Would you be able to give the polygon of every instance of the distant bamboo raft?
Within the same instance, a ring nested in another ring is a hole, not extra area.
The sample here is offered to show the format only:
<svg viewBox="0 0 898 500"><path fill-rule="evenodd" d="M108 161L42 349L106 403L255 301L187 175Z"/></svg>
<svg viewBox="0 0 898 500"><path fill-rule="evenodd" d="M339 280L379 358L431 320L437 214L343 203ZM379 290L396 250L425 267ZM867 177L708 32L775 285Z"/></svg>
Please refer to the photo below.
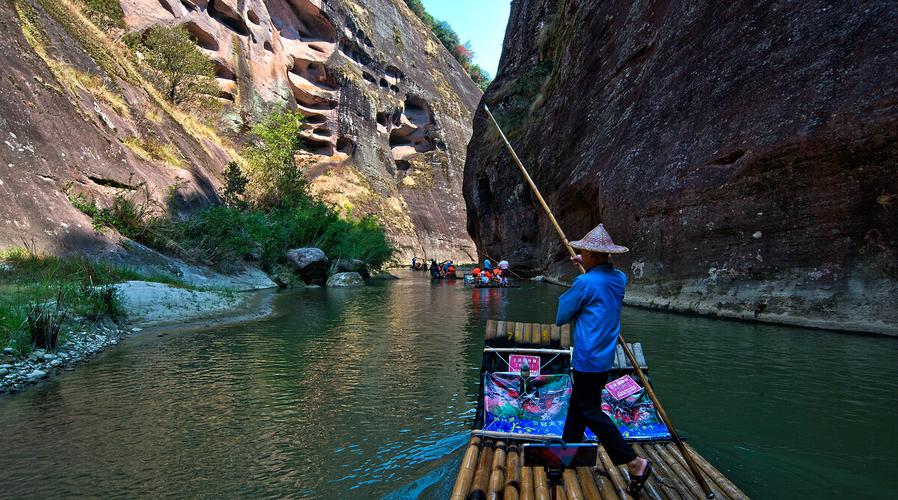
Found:
<svg viewBox="0 0 898 500"><path fill-rule="evenodd" d="M480 499L547 500L552 497L545 472L542 468L524 467L521 446L526 441L473 435L466 448L451 495L451 500ZM637 454L653 461L653 473L642 492L644 498L663 500L701 498L705 496L690 473L685 461L673 442L631 442ZM564 485L556 487L556 498L571 500L619 499L624 500L631 498L626 492L629 476L626 466L614 466L604 448L600 447L599 459L595 467L581 467L564 472ZM538 349L570 348L571 343L570 328L544 324L494 321L487 322L485 345L492 348L515 347ZM720 499L744 499L748 497L716 468L690 447L691 452L713 492ZM627 370L632 368L619 346L614 369ZM642 369L647 369L642 346L636 343L631 346Z"/></svg>

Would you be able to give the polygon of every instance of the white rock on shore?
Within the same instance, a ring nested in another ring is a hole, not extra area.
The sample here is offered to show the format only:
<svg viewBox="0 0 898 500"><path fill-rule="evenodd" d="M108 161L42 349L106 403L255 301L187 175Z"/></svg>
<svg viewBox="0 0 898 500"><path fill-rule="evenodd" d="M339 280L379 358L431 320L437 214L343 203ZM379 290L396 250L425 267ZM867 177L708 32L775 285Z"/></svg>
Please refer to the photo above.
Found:
<svg viewBox="0 0 898 500"><path fill-rule="evenodd" d="M160 283L140 281L130 281L114 285L117 295L128 315L128 322L146 325L188 320L206 317L227 311L239 305L242 300L234 293L211 291L198 291L180 288Z"/></svg>

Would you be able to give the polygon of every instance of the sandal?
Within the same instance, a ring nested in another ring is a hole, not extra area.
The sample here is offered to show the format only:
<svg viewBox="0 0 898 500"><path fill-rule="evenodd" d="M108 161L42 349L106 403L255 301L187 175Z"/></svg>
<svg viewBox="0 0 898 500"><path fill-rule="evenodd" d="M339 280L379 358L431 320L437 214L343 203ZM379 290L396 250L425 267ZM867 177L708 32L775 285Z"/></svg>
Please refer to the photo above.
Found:
<svg viewBox="0 0 898 500"><path fill-rule="evenodd" d="M647 460L646 466L642 475L636 476L631 474L631 480L627 490L634 498L638 498L641 491L650 476L652 469L652 461Z"/></svg>

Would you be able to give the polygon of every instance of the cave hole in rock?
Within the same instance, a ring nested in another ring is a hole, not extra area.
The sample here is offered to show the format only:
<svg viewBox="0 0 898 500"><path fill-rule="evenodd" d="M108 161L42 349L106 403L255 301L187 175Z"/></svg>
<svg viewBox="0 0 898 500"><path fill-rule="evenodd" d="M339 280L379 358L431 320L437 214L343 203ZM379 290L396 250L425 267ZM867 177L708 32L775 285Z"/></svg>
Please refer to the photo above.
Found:
<svg viewBox="0 0 898 500"><path fill-rule="evenodd" d="M219 50L218 40L210 33L194 21L190 21L185 24L187 30L200 48L215 52Z"/></svg>
<svg viewBox="0 0 898 500"><path fill-rule="evenodd" d="M337 105L337 101L329 97L321 95L313 94L297 85L291 81L291 87L294 98L304 114L311 112L311 114L321 114L314 112L321 111L326 111L335 109Z"/></svg>
<svg viewBox="0 0 898 500"><path fill-rule="evenodd" d="M236 101L234 94L225 90L221 89L220 89L218 94L218 98L233 102Z"/></svg>
<svg viewBox="0 0 898 500"><path fill-rule="evenodd" d="M197 10L198 8L196 4L189 0L180 0L181 5L188 11L193 12ZM166 0L160 0L160 3L162 3L164 8L168 9Z"/></svg>
<svg viewBox="0 0 898 500"><path fill-rule="evenodd" d="M327 119L324 115L316 114L311 114L307 115L304 115L304 122L308 124L314 125L318 125L326 123Z"/></svg>
<svg viewBox="0 0 898 500"><path fill-rule="evenodd" d="M247 11L247 19L253 24L258 25L260 24L260 20L257 14L251 9Z"/></svg>
<svg viewBox="0 0 898 500"><path fill-rule="evenodd" d="M207 11L210 16L231 30L241 36L250 36L250 31L243 18L226 3L220 0L209 0L207 7Z"/></svg>
<svg viewBox="0 0 898 500"><path fill-rule="evenodd" d="M294 58L294 63L290 70L293 73L299 76L320 88L327 90L334 90L338 88L338 84L334 78L330 76L323 63L315 61L311 61L297 58Z"/></svg>
<svg viewBox="0 0 898 500"><path fill-rule="evenodd" d="M101 186L132 191L136 190L137 188L131 185L127 184L111 179L95 176L87 175L88 179L93 182Z"/></svg>
<svg viewBox="0 0 898 500"><path fill-rule="evenodd" d="M220 61L213 61L214 67L214 71L216 78L234 81L236 81L236 77L235 73Z"/></svg>
<svg viewBox="0 0 898 500"><path fill-rule="evenodd" d="M332 143L328 141L305 137L304 136L303 142L306 149L310 152L314 154L326 156L332 156L334 153L334 147Z"/></svg>
<svg viewBox="0 0 898 500"><path fill-rule="evenodd" d="M395 163L397 171L408 171L411 167L411 163L407 160L401 159L397 159L399 160L395 160Z"/></svg>
<svg viewBox="0 0 898 500"><path fill-rule="evenodd" d="M395 66L389 65L386 69L386 76L391 79L400 81L405 79L404 73Z"/></svg>
<svg viewBox="0 0 898 500"><path fill-rule="evenodd" d="M360 65L365 66L370 65L373 61L372 57L367 52L351 39L343 39L341 42L340 51L345 56Z"/></svg>
<svg viewBox="0 0 898 500"><path fill-rule="evenodd" d="M330 129L324 127L320 127L313 130L313 134L321 136L328 136L332 135L332 133Z"/></svg>
<svg viewBox="0 0 898 500"><path fill-rule="evenodd" d="M355 143L349 138L344 136L339 138L336 143L337 151L351 156L355 149Z"/></svg>
<svg viewBox="0 0 898 500"><path fill-rule="evenodd" d="M296 34L299 40L308 42L319 41L332 43L337 40L337 35L335 26L318 7L310 0L287 0L286 2L295 17L292 28L289 32Z"/></svg>
<svg viewBox="0 0 898 500"><path fill-rule="evenodd" d="M376 84L377 82L374 76L369 73L363 70L362 75L364 80L370 83Z"/></svg>
<svg viewBox="0 0 898 500"><path fill-rule="evenodd" d="M731 152L720 156L714 159L709 163L712 165L727 165L732 164L739 160L743 156L745 155L746 151L739 149Z"/></svg>
<svg viewBox="0 0 898 500"><path fill-rule="evenodd" d="M380 87L384 88L388 88L389 85L386 79L381 78L379 82Z"/></svg>
<svg viewBox="0 0 898 500"><path fill-rule="evenodd" d="M393 126L390 131L389 140L389 146L392 151L394 159L401 159L411 154L435 150L432 134L434 122L432 113L429 105L424 99L417 96L410 95L406 97L404 109L393 114L392 119Z"/></svg>
<svg viewBox="0 0 898 500"><path fill-rule="evenodd" d="M263 43L263 47L266 51L273 52L273 47L270 41L268 40L267 40Z"/></svg>
<svg viewBox="0 0 898 500"><path fill-rule="evenodd" d="M391 123L392 121L391 113L387 112L378 112L376 115L376 120L378 127L379 132L386 132L388 123Z"/></svg>
<svg viewBox="0 0 898 500"><path fill-rule="evenodd" d="M398 86L394 85L390 85L389 87L391 91L396 92L394 93L399 93L400 90Z"/></svg>

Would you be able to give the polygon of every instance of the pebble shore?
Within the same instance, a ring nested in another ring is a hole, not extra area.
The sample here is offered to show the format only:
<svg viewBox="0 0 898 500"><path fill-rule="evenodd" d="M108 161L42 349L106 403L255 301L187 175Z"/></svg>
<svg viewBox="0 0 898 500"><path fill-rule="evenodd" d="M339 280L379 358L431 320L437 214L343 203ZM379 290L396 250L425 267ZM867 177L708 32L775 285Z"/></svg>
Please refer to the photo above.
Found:
<svg viewBox="0 0 898 500"><path fill-rule="evenodd" d="M23 356L9 348L5 348L0 359L0 394L20 392L30 385L38 383L47 378L73 369L79 363L87 360L102 352L108 347L116 345L121 339L139 332L140 328L122 329L110 321L90 328L74 329L66 333L66 340L60 344L54 352L37 349Z"/></svg>

